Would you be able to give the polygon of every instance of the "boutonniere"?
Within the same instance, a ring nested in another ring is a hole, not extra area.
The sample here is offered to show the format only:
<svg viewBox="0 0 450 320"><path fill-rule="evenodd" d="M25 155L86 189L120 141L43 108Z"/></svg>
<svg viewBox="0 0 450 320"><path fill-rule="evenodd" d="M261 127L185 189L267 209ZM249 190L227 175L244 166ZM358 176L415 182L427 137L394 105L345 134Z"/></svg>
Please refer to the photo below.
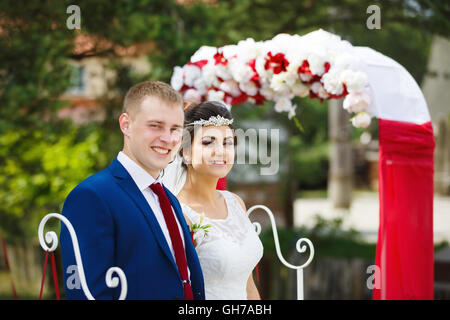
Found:
<svg viewBox="0 0 450 320"><path fill-rule="evenodd" d="M212 226L209 224L202 224L205 216L203 212L200 217L200 219L199 223L195 224L192 225L190 231L191 235L191 239L194 245L194 247L197 247L204 239L208 234L208 229Z"/></svg>

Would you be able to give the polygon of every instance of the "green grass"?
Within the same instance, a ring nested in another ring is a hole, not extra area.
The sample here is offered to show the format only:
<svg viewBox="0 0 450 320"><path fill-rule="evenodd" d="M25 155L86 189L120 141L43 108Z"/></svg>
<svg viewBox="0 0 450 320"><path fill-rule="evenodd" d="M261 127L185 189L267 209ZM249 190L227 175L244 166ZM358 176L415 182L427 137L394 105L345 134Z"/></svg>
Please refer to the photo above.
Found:
<svg viewBox="0 0 450 320"><path fill-rule="evenodd" d="M317 190L301 190L297 193L297 197L300 198L306 199L307 198L327 198L328 196L328 190L326 189L319 189Z"/></svg>

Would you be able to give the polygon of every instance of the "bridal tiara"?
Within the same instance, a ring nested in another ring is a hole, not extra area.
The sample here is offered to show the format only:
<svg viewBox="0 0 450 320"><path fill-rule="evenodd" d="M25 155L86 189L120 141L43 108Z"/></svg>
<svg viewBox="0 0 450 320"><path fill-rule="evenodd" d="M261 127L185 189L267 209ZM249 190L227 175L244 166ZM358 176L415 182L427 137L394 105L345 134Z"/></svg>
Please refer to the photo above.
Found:
<svg viewBox="0 0 450 320"><path fill-rule="evenodd" d="M202 119L195 121L191 123L187 124L187 126L192 126L190 125L196 126L194 125L209 126L213 125L215 126L230 125L232 124L234 119L228 119L223 117L219 115L215 116L211 116L208 120Z"/></svg>

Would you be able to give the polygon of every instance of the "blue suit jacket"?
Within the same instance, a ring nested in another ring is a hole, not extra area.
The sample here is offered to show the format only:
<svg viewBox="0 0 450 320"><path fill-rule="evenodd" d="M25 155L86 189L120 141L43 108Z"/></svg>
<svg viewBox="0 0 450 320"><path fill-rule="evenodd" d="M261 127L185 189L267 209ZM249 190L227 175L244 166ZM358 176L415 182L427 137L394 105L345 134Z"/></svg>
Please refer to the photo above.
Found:
<svg viewBox="0 0 450 320"><path fill-rule="evenodd" d="M120 292L120 287L112 289L107 287L105 280L106 271L113 266L120 267L126 275L128 286L127 299L184 299L184 292L182 282L174 259L157 220L147 201L131 177L118 160L114 159L110 166L88 178L71 191L64 204L62 213L72 224L77 235L86 279L90 291L95 299L118 299ZM189 229L184 219L179 202L173 194L164 188L183 230L187 261L191 275L194 299L204 299L204 283L199 261L191 240ZM69 232L62 223L60 237L66 297L70 299L86 299L77 278L75 258Z"/></svg>

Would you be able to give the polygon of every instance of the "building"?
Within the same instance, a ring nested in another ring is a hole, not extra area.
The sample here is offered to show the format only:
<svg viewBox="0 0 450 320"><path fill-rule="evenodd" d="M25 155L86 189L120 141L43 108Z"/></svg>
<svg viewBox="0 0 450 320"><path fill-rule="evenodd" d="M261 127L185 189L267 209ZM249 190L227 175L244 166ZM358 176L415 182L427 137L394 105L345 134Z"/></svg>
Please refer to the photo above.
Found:
<svg viewBox="0 0 450 320"><path fill-rule="evenodd" d="M93 121L100 121L104 119L105 115L105 111L103 107L99 105L99 98L116 94L108 89L108 82L115 80L116 74L108 65L111 59L106 53L110 53L122 63L126 65L135 72L139 74L145 74L150 71L151 66L147 56L153 49L153 45L151 42L140 44L136 44L126 48L111 43L111 42L88 35L80 33L75 37L75 46L71 62L73 67L71 77L71 87L61 98L69 101L69 106L60 110L58 114L61 118L72 118L75 123L80 124L84 124Z"/></svg>

